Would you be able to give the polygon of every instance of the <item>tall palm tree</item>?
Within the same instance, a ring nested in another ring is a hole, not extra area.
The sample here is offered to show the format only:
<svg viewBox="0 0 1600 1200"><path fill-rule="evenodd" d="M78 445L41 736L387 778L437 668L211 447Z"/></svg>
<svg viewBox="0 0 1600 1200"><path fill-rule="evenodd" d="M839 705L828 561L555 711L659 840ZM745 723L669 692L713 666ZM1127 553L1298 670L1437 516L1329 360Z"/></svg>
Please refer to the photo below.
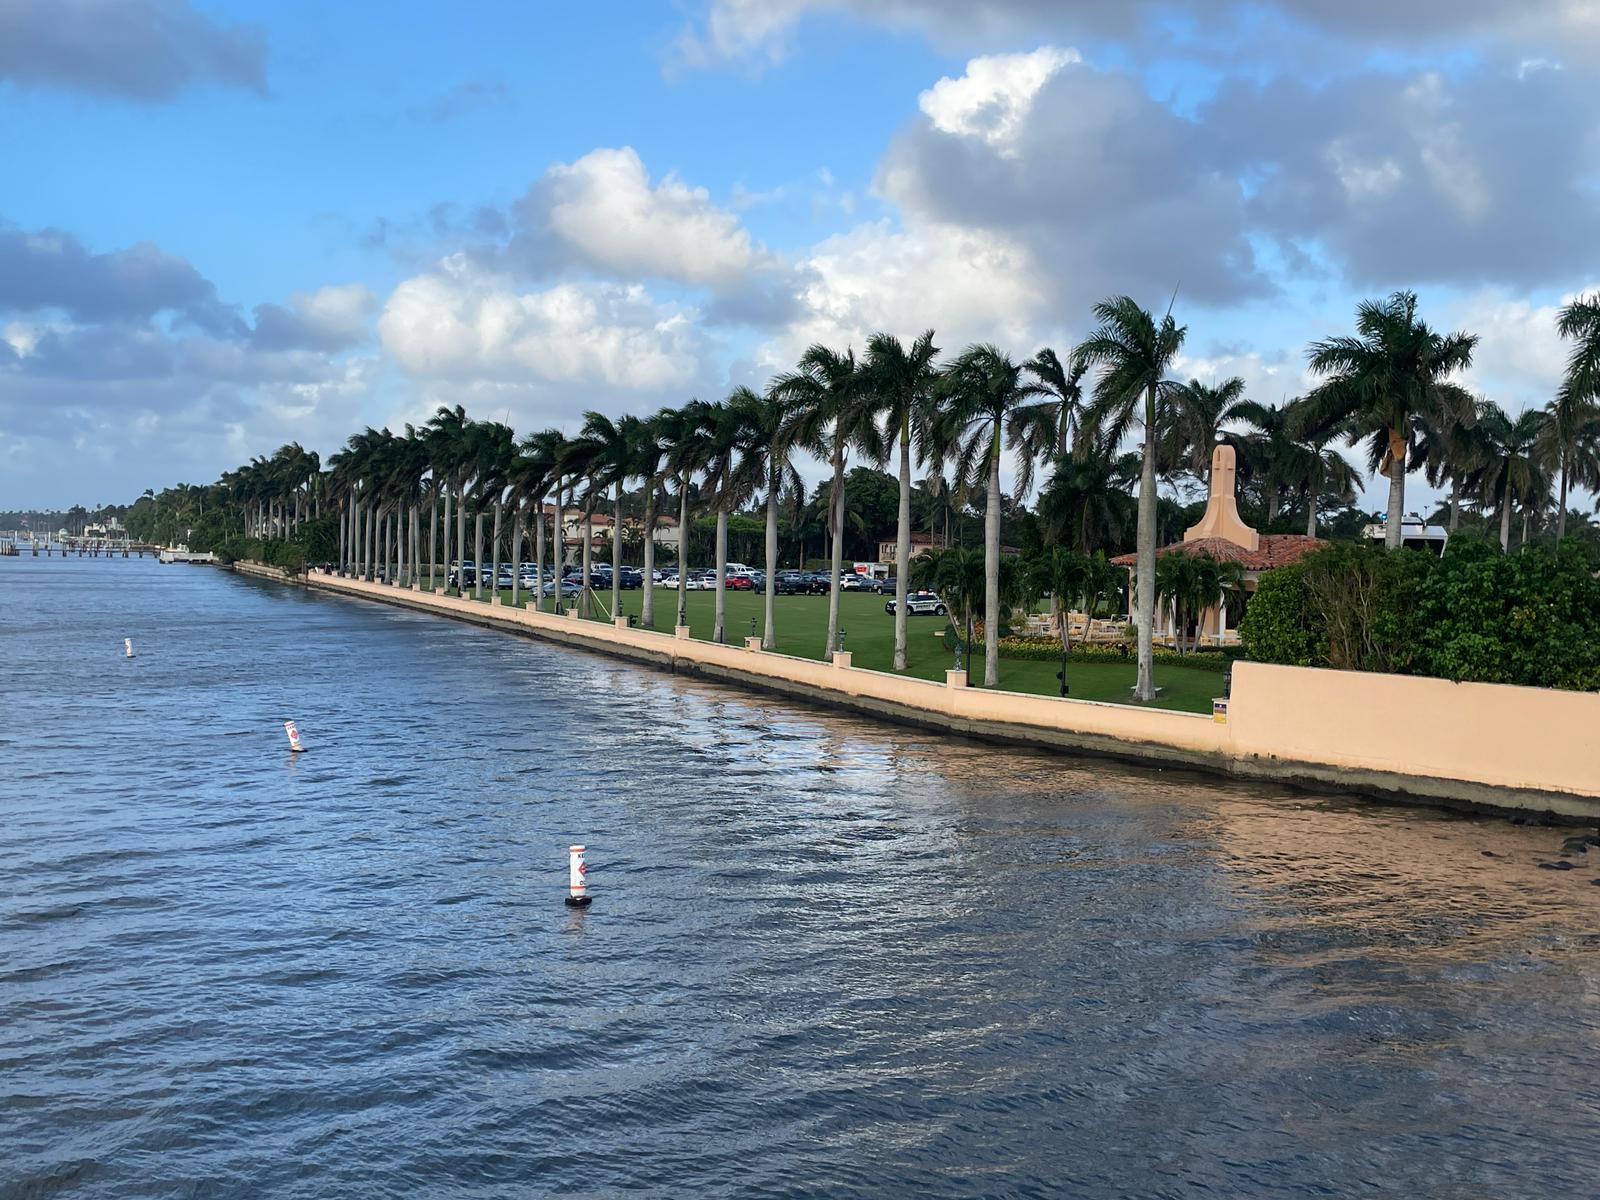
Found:
<svg viewBox="0 0 1600 1200"><path fill-rule="evenodd" d="M785 402L770 389L763 395L752 394L737 400L730 398L738 413L738 419L748 427L739 471L750 491L763 491L765 511L765 575L762 647L767 650L776 649L775 618L776 577L779 565L779 514L783 496L797 497L803 505L804 484L793 462L796 420Z"/></svg>
<svg viewBox="0 0 1600 1200"><path fill-rule="evenodd" d="M664 475L666 448L661 438L663 427L659 414L640 420L632 428L633 439L629 454L635 476L640 479L643 504L642 524L643 535L642 594L640 622L645 629L655 628L654 596L655 576L656 532L659 521L658 508Z"/></svg>
<svg viewBox="0 0 1600 1200"><path fill-rule="evenodd" d="M706 446L699 432L705 420L704 410L708 407L703 401L694 398L679 409L663 409L656 418L667 467L674 479L679 506L676 625L687 626L686 595L688 577L689 527L692 478L705 464Z"/></svg>
<svg viewBox="0 0 1600 1200"><path fill-rule="evenodd" d="M720 644L726 642L726 578L728 523L730 514L748 495L751 487L749 451L752 438L758 435L757 414L764 400L746 387L734 388L725 402L703 405L698 409L705 494L711 499L716 522L714 547L715 583L713 641Z"/></svg>
<svg viewBox="0 0 1600 1200"><path fill-rule="evenodd" d="M1034 462L1028 447L1017 438L1017 428L1036 421L1038 415L1029 402L1044 392L1038 384L1024 381L1021 366L991 344L971 346L947 368L939 385L940 409L934 419L936 458L954 450L954 473L958 478L988 481L985 520L985 687L999 685L998 644L1001 620L1000 535L1001 502L1000 471L1007 433L1018 448L1016 495L1027 494Z"/></svg>
<svg viewBox="0 0 1600 1200"><path fill-rule="evenodd" d="M466 483L470 479L473 459L470 432L473 422L467 417L464 407L458 405L453 409L441 406L424 428L435 480L444 496L442 520L444 537L443 560L447 575L450 562L464 559L464 515L461 511L461 500ZM456 528L452 530L452 501L457 514ZM458 577L458 585L464 583L464 577Z"/></svg>
<svg viewBox="0 0 1600 1200"><path fill-rule="evenodd" d="M939 373L937 362L939 348L933 344L934 331L928 329L907 348L898 338L881 332L869 338L864 366L867 382L885 425L885 439L898 445L899 510L897 519L895 636L893 670L904 671L907 663L908 615L907 599L910 568L912 458L914 445L921 456ZM774 521L775 509L769 505L769 525ZM769 591L773 586L769 567Z"/></svg>
<svg viewBox="0 0 1600 1200"><path fill-rule="evenodd" d="M563 512L560 507L564 479L562 469L567 438L558 430L552 428L528 435L522 442L522 453L532 463L529 469L534 487L533 507L536 514L535 537L535 609L543 611L544 562L546 529L545 497L553 491L556 501L552 534L554 544L551 548L553 610L559 612L561 608L561 580L565 565L564 556Z"/></svg>
<svg viewBox="0 0 1600 1200"><path fill-rule="evenodd" d="M1385 544L1391 549L1400 546L1408 456L1422 426L1444 412L1459 411L1467 397L1451 378L1470 366L1478 338L1467 333L1439 334L1418 317L1416 293L1400 290L1383 301L1363 301L1357 311L1357 337L1339 336L1313 343L1308 354L1311 370L1326 379L1307 399L1314 414L1313 427L1349 423L1351 444L1369 439L1369 457L1390 480Z"/></svg>
<svg viewBox="0 0 1600 1200"><path fill-rule="evenodd" d="M1292 410L1292 404L1274 405L1243 399L1231 406L1230 417L1245 423L1252 431L1238 438L1241 474L1248 483L1261 489L1266 511L1266 525L1269 531L1276 522L1285 493L1310 474L1308 454L1295 437L1296 424L1302 419L1309 420L1315 415L1303 406ZM1334 431L1321 427L1311 427L1304 436L1323 438L1333 436Z"/></svg>
<svg viewBox="0 0 1600 1200"><path fill-rule="evenodd" d="M1590 466L1600 442L1600 292L1577 298L1563 307L1557 317L1557 333L1573 342L1561 388L1547 409L1549 416L1543 435L1542 457L1556 469L1559 477L1557 539L1565 537L1568 490L1573 483L1592 488L1600 485L1595 472Z"/></svg>
<svg viewBox="0 0 1600 1200"><path fill-rule="evenodd" d="M829 494L830 582L828 617L824 655L831 656L838 646L839 606L845 509L845 468L850 448L862 448L867 458L882 461L881 440L874 418L875 412L852 350L842 354L820 345L812 345L803 355L795 371L778 376L771 385L772 393L795 410L795 441L827 460L831 468L831 489Z"/></svg>
<svg viewBox="0 0 1600 1200"><path fill-rule="evenodd" d="M1074 352L1074 362L1101 368L1086 418L1108 445L1119 445L1130 428L1141 426L1143 435L1137 523L1135 589L1138 646L1135 697L1142 702L1154 699L1153 658L1157 517L1156 462L1158 405L1180 386L1166 377L1183 343L1187 328L1176 324L1169 311L1159 323L1127 295L1103 301L1093 309L1100 326Z"/></svg>
<svg viewBox="0 0 1600 1200"><path fill-rule="evenodd" d="M613 618L619 613L622 565L621 542L623 515L623 494L626 481L636 473L634 460L642 423L636 416L624 416L614 421L598 411L585 412L582 428L567 450L568 461L576 465L588 479L593 494L601 498L609 489L613 494L614 508L612 530L611 614ZM586 512L585 538L590 539L588 512ZM590 565L585 559L585 574Z"/></svg>
<svg viewBox="0 0 1600 1200"><path fill-rule="evenodd" d="M1063 666L1061 682L1061 695L1069 694L1065 677L1065 660L1070 651L1070 612L1073 601L1086 595L1091 575L1090 561L1086 556L1077 554L1058 546L1048 549L1026 561L1024 568L1027 590L1033 596L1049 595L1051 602L1051 612L1062 648Z"/></svg>

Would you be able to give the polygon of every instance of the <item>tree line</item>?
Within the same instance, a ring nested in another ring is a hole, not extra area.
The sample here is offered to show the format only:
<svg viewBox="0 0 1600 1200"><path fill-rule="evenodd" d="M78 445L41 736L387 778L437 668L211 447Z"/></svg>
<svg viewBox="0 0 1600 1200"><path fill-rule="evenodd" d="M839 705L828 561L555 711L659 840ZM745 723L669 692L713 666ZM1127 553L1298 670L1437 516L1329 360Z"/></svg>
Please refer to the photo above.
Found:
<svg viewBox="0 0 1600 1200"><path fill-rule="evenodd" d="M695 400L645 416L586 413L575 435L551 427L520 437L506 424L471 419L463 407L442 407L421 427L361 430L325 463L295 443L242 466L209 487L172 489L134 504L128 520L142 537L195 526L211 503L213 527L262 538L292 539L331 520L339 571L417 582L417 565L465 560L470 520L480 563L486 522L495 567L504 548L516 564L531 533L536 565L567 566L565 516L581 516L583 575L589 579L594 514L612 509L613 561L620 566L625 505L638 506L645 580L641 620L655 626L654 531L668 513L686 539L694 519L710 519L717 580L714 638L726 638L724 579L730 521L761 520L768 575L763 643L775 647L774 582L780 523L807 507L801 455L823 462L829 478L819 493L830 568L837 579L849 528L851 464L857 460L893 470L898 490L894 670L905 670L913 495L945 496L948 512L978 510L983 520L983 587L972 603L984 623L985 685L998 684L1003 516L1043 482L1031 523L1042 548L1063 547L1078 555L1123 549L1133 526L1139 699L1153 698L1153 598L1165 591L1157 577L1157 540L1176 524L1158 486L1204 488L1213 445L1224 437L1238 446L1241 488L1260 499L1269 530L1292 509L1316 535L1327 507L1351 503L1359 477L1334 444L1365 447L1367 469L1389 479L1386 537L1391 548L1400 544L1407 471L1420 467L1432 485L1447 489L1452 529L1465 503L1499 515L1503 547L1517 508L1525 525L1557 489L1556 537L1565 534L1570 489L1600 487L1600 293L1563 307L1558 329L1574 345L1562 385L1550 403L1516 418L1459 383L1478 342L1471 333L1439 333L1422 320L1413 292L1360 304L1354 333L1314 342L1306 353L1316 387L1276 405L1249 398L1240 378L1212 384L1172 377L1188 328L1121 295L1094 306L1094 331L1064 356L1047 347L1021 362L995 345L974 345L946 358L931 330L910 341L878 332L857 352L815 345L761 390L738 386L719 402ZM838 588L829 599L826 649L838 644ZM1214 574L1201 571L1181 588L1195 605ZM1011 496L1002 495L1001 470L1010 462ZM676 609L683 620L685 581L680 573Z"/></svg>

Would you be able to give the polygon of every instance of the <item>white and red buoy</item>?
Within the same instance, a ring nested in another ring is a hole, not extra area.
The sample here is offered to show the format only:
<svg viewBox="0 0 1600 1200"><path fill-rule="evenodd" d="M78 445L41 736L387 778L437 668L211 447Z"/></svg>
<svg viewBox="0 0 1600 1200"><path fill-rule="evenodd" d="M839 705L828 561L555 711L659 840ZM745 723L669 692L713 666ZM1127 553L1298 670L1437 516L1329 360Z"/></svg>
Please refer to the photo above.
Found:
<svg viewBox="0 0 1600 1200"><path fill-rule="evenodd" d="M131 638L124 638L125 657L130 659L136 656L135 655Z"/></svg>
<svg viewBox="0 0 1600 1200"><path fill-rule="evenodd" d="M306 747L302 744L296 724L293 720L286 720L283 725L288 738L291 751L297 753L305 751Z"/></svg>
<svg viewBox="0 0 1600 1200"><path fill-rule="evenodd" d="M568 906L577 907L587 907L592 899L587 893L586 877L587 867L585 859L586 847L582 845L569 846L569 894L565 901Z"/></svg>

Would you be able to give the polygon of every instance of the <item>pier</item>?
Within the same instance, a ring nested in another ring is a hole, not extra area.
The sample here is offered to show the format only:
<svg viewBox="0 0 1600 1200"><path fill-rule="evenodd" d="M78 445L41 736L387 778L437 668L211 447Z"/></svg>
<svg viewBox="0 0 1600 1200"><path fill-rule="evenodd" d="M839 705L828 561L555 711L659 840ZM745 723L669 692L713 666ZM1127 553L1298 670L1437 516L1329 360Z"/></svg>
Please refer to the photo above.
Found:
<svg viewBox="0 0 1600 1200"><path fill-rule="evenodd" d="M75 535L59 536L36 534L24 531L0 531L0 557L16 557L26 555L52 557L57 556L142 558L148 555L158 555L163 548L128 537L87 537Z"/></svg>

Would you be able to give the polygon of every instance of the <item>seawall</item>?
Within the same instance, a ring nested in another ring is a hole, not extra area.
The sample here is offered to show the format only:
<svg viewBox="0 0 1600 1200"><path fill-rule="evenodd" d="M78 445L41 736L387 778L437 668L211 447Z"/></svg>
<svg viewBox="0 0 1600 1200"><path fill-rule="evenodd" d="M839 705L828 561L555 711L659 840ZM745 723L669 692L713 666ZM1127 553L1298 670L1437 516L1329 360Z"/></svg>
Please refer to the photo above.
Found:
<svg viewBox="0 0 1600 1200"><path fill-rule="evenodd" d="M689 639L686 631L658 632L318 574L292 581L329 593L398 605L610 655L677 673L689 674L950 733L1310 787L1434 805L1550 814L1573 821L1600 822L1600 695L1238 662L1226 718L967 687L963 672L939 683L853 667L847 652L830 663L759 650L759 644L723 645ZM286 581L277 570L236 563L253 575Z"/></svg>

